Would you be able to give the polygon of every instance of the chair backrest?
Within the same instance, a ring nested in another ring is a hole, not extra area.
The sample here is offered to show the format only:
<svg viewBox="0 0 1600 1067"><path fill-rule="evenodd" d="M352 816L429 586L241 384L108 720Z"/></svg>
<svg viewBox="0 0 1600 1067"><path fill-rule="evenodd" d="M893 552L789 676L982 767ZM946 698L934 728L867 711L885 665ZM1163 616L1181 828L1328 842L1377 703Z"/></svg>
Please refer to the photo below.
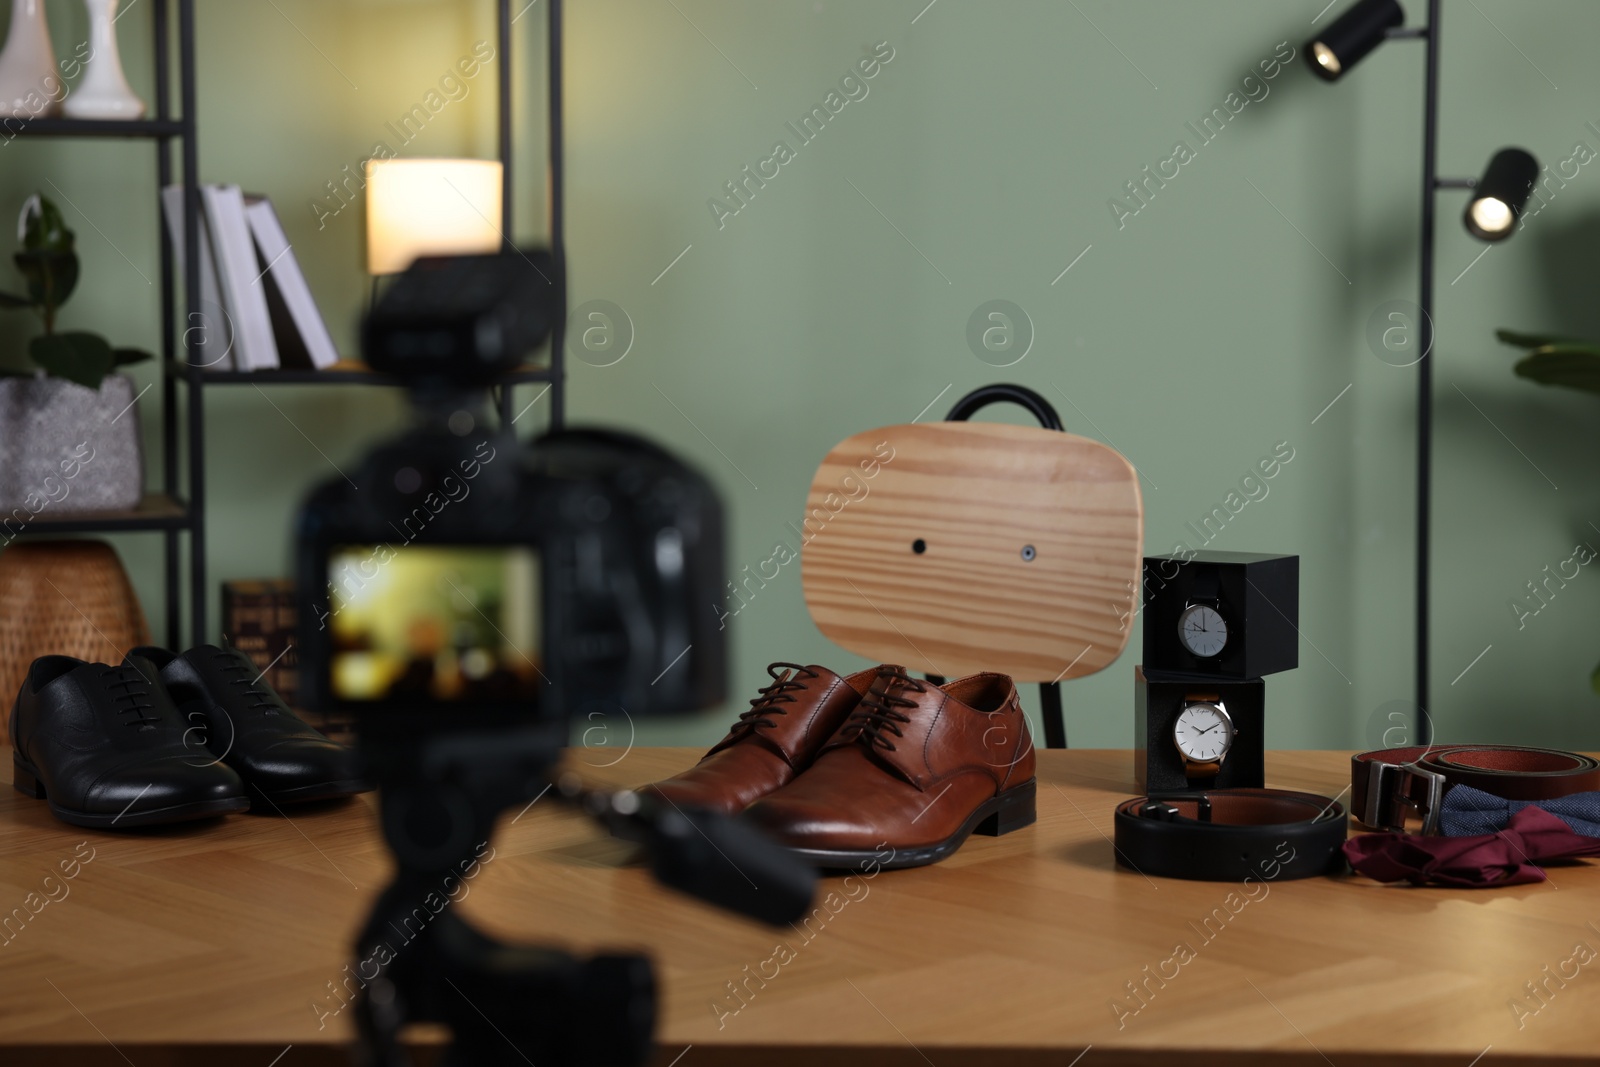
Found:
<svg viewBox="0 0 1600 1067"><path fill-rule="evenodd" d="M854 435L833 448L819 467L810 488L803 525L802 580L807 607L822 633L850 652L948 678L986 669L1010 674L1017 682L1049 682L1089 675L1110 664L1124 649L1137 615L1143 540L1142 501L1136 471L1120 453L1100 442L1055 430L993 423L939 422L884 427Z"/></svg>

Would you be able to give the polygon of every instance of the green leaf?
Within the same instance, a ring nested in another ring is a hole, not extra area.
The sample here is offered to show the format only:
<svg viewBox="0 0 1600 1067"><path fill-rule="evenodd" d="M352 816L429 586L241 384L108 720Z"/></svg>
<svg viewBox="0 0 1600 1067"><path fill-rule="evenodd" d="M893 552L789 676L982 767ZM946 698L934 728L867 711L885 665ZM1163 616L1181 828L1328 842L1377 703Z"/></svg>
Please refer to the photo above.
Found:
<svg viewBox="0 0 1600 1067"><path fill-rule="evenodd" d="M1555 335L1524 333L1506 329L1500 329L1495 331L1497 339L1506 344L1521 348L1532 349L1554 344L1573 341L1574 339Z"/></svg>
<svg viewBox="0 0 1600 1067"><path fill-rule="evenodd" d="M114 368L114 356L109 343L97 335L85 332L67 332L33 338L28 348L34 361L49 374L97 390L104 378Z"/></svg>
<svg viewBox="0 0 1600 1067"><path fill-rule="evenodd" d="M14 254L15 262L27 281L33 304L50 316L65 303L75 289L79 276L79 260L69 245L65 251L25 251Z"/></svg>
<svg viewBox="0 0 1600 1067"><path fill-rule="evenodd" d="M62 214L53 202L36 193L24 203L21 214L20 227L24 249L29 251L44 252L70 251L74 240L74 232L66 227Z"/></svg>
<svg viewBox="0 0 1600 1067"><path fill-rule="evenodd" d="M1559 385L1600 394L1600 346L1581 344L1547 345L1534 351L1515 363L1515 374L1546 385Z"/></svg>
<svg viewBox="0 0 1600 1067"><path fill-rule="evenodd" d="M123 347L113 349L114 366L120 367L150 361L155 358L152 354L140 349Z"/></svg>
<svg viewBox="0 0 1600 1067"><path fill-rule="evenodd" d="M1600 666L1597 666L1591 675L1591 686L1596 693L1600 693Z"/></svg>
<svg viewBox="0 0 1600 1067"><path fill-rule="evenodd" d="M34 306L32 301L26 298L0 292L0 308L13 309L26 309Z"/></svg>

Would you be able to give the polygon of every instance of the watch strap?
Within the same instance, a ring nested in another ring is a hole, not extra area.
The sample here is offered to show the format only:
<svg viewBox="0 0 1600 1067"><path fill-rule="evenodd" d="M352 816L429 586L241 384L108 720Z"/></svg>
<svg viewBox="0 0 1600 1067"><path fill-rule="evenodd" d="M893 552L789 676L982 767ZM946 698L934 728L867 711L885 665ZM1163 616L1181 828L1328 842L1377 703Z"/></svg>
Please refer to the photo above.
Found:
<svg viewBox="0 0 1600 1067"><path fill-rule="evenodd" d="M1204 563L1196 563L1191 561L1188 565L1190 572L1188 576L1189 602L1202 601L1214 604L1219 601L1220 587L1220 575L1218 566Z"/></svg>
<svg viewBox="0 0 1600 1067"><path fill-rule="evenodd" d="M1186 777L1194 788L1206 788L1213 784L1220 773L1222 761L1226 754L1214 761L1200 762L1191 759L1179 749L1184 760ZM1220 694L1210 693L1186 693L1184 697L1184 710L1196 703L1222 704Z"/></svg>
<svg viewBox="0 0 1600 1067"><path fill-rule="evenodd" d="M1241 788L1190 792L1155 798L1140 797L1122 802L1114 811L1114 849L1117 863L1147 875L1208 881L1289 880L1342 872L1348 821L1344 807L1335 799L1311 793L1274 789Z"/></svg>

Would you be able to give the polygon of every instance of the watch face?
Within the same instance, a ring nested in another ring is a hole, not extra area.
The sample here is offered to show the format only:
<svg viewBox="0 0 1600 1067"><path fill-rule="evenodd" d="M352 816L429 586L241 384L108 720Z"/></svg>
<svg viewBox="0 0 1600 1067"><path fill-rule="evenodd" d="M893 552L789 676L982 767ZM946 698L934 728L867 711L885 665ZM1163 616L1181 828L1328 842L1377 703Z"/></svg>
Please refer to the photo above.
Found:
<svg viewBox="0 0 1600 1067"><path fill-rule="evenodd" d="M1231 721L1220 706L1212 703L1199 702L1187 705L1179 715L1174 726L1174 737L1177 749L1191 761L1206 763L1219 761L1231 747L1234 732Z"/></svg>
<svg viewBox="0 0 1600 1067"><path fill-rule="evenodd" d="M1220 654L1226 645L1228 637L1227 623L1218 611L1207 605L1190 605L1181 613L1178 623L1180 643L1192 654L1201 658L1211 658Z"/></svg>

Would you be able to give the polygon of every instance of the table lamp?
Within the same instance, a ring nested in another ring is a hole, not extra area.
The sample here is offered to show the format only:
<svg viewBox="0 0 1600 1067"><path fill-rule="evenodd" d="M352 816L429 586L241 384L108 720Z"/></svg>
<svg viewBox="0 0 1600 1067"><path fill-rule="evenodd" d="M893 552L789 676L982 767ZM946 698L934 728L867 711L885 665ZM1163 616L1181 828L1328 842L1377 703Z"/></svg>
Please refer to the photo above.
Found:
<svg viewBox="0 0 1600 1067"><path fill-rule="evenodd" d="M502 212L502 164L497 161L462 159L390 159L367 161L367 269L372 276L401 273L419 256L480 254L498 251L504 240L500 224Z"/></svg>

